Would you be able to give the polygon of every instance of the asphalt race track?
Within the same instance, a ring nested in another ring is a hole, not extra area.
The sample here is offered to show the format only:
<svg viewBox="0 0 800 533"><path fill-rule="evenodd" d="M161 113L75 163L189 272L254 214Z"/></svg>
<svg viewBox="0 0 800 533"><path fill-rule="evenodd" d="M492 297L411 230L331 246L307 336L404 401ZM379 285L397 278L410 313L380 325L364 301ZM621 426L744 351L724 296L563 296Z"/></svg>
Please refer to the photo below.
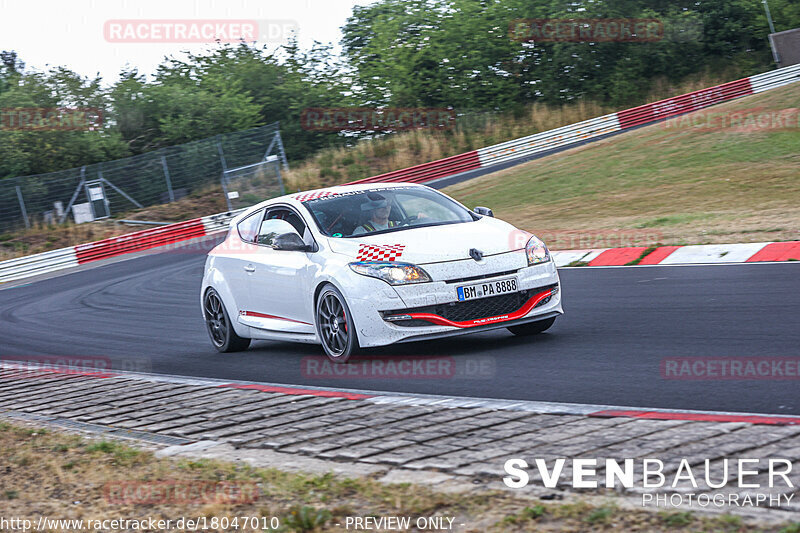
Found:
<svg viewBox="0 0 800 533"><path fill-rule="evenodd" d="M111 368L223 379L479 397L629 406L800 415L800 380L795 379L713 380L664 379L661 366L666 357L800 357L800 265L794 263L672 267L578 268L561 270L566 314L546 333L534 338L518 338L503 330L423 343L411 343L370 350L355 361L360 368L387 369L390 360L396 363L410 357L408 368L415 368L414 379L399 378L376 371L366 375L332 376L317 346L256 341L246 353L219 354L210 345L201 316L198 292L204 260L202 252L153 254L0 290L0 357L5 360L20 356L59 356L108 358ZM419 362L435 361L426 367Z"/></svg>

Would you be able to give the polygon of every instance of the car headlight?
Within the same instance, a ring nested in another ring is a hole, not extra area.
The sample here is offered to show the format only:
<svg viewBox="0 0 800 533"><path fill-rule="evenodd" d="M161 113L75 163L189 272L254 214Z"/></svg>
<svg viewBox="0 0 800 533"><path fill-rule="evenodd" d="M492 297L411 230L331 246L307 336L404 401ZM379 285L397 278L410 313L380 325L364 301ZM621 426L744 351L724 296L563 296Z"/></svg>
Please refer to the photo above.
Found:
<svg viewBox="0 0 800 533"><path fill-rule="evenodd" d="M431 278L423 269L412 264L404 263L372 261L349 263L350 268L355 272L362 275L380 279L392 285L397 285L430 282Z"/></svg>
<svg viewBox="0 0 800 533"><path fill-rule="evenodd" d="M544 242L534 235L531 237L526 245L526 253L529 267L530 266L543 263L550 261L550 256L549 251Z"/></svg>

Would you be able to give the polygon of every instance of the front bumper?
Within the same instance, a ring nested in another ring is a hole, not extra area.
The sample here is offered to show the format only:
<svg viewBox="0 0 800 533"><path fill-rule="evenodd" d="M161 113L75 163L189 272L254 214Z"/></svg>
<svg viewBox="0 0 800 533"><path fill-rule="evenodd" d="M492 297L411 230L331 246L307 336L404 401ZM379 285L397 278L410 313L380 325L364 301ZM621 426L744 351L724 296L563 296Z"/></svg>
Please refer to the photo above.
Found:
<svg viewBox="0 0 800 533"><path fill-rule="evenodd" d="M451 264L443 266L451 273L447 280L420 284L392 287L399 298L385 298L382 293L374 292L361 298L348 298L358 331L360 346L365 347L380 346L404 341L430 339L491 329L502 328L517 324L540 320L563 314L559 277L553 262L513 269L519 265L518 258L505 258L507 264L495 264L491 270L487 269L476 279L475 271L457 270L472 275L456 277ZM509 301L493 301L502 297L493 297L467 302L457 302L456 286L481 281L489 282L515 276L520 291L502 296ZM426 264L425 268L436 279L442 275Z"/></svg>
<svg viewBox="0 0 800 533"><path fill-rule="evenodd" d="M432 324L456 327L462 329L485 325L497 322L505 322L524 318L534 309L548 304L560 289L558 284L541 287L495 296L466 301L458 301L412 309L400 309L381 312L385 321L404 327L424 327Z"/></svg>

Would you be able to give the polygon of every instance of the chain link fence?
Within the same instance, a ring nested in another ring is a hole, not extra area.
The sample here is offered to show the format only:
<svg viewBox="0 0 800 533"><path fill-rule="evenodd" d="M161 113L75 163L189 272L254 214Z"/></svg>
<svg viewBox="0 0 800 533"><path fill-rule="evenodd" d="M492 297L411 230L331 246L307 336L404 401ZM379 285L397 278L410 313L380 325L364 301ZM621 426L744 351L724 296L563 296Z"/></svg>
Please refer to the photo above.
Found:
<svg viewBox="0 0 800 533"><path fill-rule="evenodd" d="M136 156L51 173L0 180L0 231L8 231L40 224L64 223L69 218L78 223L110 217L140 208L177 201L195 191L218 187L219 194L227 194L226 185L227 177L237 174L237 168L257 168L268 162L269 172L260 172L261 185L256 192L267 195L260 200L281 194L283 190L279 167L288 168L279 129L279 122L268 125L164 148Z"/></svg>
<svg viewBox="0 0 800 533"><path fill-rule="evenodd" d="M249 207L269 198L277 196L283 193L284 189L281 172L281 164L277 155L270 155L264 161L231 169L223 173L222 184L226 196L228 210L234 210Z"/></svg>

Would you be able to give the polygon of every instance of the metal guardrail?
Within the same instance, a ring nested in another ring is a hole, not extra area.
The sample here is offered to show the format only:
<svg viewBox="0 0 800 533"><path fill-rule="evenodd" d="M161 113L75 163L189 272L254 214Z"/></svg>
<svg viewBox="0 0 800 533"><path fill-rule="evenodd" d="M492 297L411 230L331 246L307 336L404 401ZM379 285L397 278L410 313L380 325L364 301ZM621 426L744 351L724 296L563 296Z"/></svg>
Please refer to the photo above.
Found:
<svg viewBox="0 0 800 533"><path fill-rule="evenodd" d="M202 219L205 228L206 234L216 233L222 231L227 230L231 220L247 209L246 208L236 210L204 217Z"/></svg>
<svg viewBox="0 0 800 533"><path fill-rule="evenodd" d="M133 225L138 225L159 226L166 226L172 224L171 222L146 221L140 220L131 220L121 219L114 222L118 224Z"/></svg>
<svg viewBox="0 0 800 533"><path fill-rule="evenodd" d="M537 154L575 145L610 134L674 117L738 98L785 86L800 81L800 65L795 65L716 86L558 128L420 165L355 181L350 183L401 182L422 183L445 177L450 177L479 168L485 168L515 160L529 158Z"/></svg>
<svg viewBox="0 0 800 533"><path fill-rule="evenodd" d="M18 280L84 264L95 261L147 250L219 233L228 229L231 220L245 209L208 216L187 221L130 233L94 242L0 262L0 283Z"/></svg>
<svg viewBox="0 0 800 533"><path fill-rule="evenodd" d="M114 257L121 255L145 250L194 238L205 236L206 232L202 219L198 218L184 222L158 228L150 229L114 237L91 243L75 246L75 254L79 264Z"/></svg>
<svg viewBox="0 0 800 533"><path fill-rule="evenodd" d="M800 64L752 76L749 78L754 92L757 93L787 85L798 81L798 76L800 76Z"/></svg>
<svg viewBox="0 0 800 533"><path fill-rule="evenodd" d="M415 182L419 183L475 169L481 166L477 151L472 151L466 153L392 172L356 181L351 183L399 182Z"/></svg>
<svg viewBox="0 0 800 533"><path fill-rule="evenodd" d="M58 270L78 266L78 263L74 247L69 247L24 257L17 258L0 262L0 282L7 282L47 273Z"/></svg>
<svg viewBox="0 0 800 533"><path fill-rule="evenodd" d="M481 167L486 167L527 156L561 147L619 131L621 127L616 113L614 113L525 137L509 141L477 150L481 163Z"/></svg>

